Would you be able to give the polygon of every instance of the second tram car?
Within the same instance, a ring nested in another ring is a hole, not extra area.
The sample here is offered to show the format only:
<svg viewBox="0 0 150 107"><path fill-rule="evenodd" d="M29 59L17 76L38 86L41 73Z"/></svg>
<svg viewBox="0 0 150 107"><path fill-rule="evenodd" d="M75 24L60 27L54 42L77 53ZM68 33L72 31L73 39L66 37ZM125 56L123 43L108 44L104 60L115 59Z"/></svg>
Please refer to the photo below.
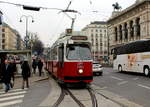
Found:
<svg viewBox="0 0 150 107"><path fill-rule="evenodd" d="M48 70L53 76L57 78L59 82L68 83L79 83L81 82L88 83L92 82L93 78L92 67L92 61L91 46L90 42L88 39L88 37L78 32L69 32L71 33L66 32L66 33L61 35L59 39L54 43L50 50L49 60L46 65L46 66Z"/></svg>

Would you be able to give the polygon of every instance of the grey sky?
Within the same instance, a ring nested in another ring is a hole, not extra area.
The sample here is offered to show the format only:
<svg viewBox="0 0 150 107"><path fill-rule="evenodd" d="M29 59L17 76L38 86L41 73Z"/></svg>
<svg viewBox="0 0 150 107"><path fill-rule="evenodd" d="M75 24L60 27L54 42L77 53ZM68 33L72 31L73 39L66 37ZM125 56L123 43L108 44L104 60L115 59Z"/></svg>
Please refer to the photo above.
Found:
<svg viewBox="0 0 150 107"><path fill-rule="evenodd" d="M0 3L0 7L1 11L4 13L4 21L14 28L18 30L23 38L25 35L25 19L21 19L24 21L21 24L19 21L21 16L24 15L32 15L34 18L35 23L31 23L31 19L29 19L29 28L28 26L29 31L38 33L41 40L44 42L45 46L48 44L50 45L58 38L59 34L65 30L66 28L70 28L71 24L71 20L65 15L62 13L58 14L59 11L53 10L46 10L42 9L38 12L23 10L22 7L17 6L13 5ZM121 5L123 9L131 5L136 1L134 0L72 0L72 5L71 3L70 9L73 9L78 11L81 12L81 15L77 14L77 17L74 26L74 30L80 30L92 21L96 21L107 20L111 14L112 10L113 12L112 4L116 2L117 2ZM0 0L0 1L4 1L21 4L36 6L54 8L58 8L65 9L67 6L70 0ZM69 14L74 18L75 14ZM91 11L98 11L98 13L94 12ZM92 4L89 2L92 1Z"/></svg>

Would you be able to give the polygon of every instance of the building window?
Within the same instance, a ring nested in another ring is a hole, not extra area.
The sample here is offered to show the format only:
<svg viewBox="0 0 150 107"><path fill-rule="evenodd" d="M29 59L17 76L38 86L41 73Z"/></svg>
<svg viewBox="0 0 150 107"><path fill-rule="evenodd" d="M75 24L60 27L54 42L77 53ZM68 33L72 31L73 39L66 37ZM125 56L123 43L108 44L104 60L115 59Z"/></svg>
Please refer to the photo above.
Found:
<svg viewBox="0 0 150 107"><path fill-rule="evenodd" d="M97 32L98 32L97 28L96 31Z"/></svg>
<svg viewBox="0 0 150 107"><path fill-rule="evenodd" d="M120 39L122 42L122 25L120 25L119 28Z"/></svg>
<svg viewBox="0 0 150 107"><path fill-rule="evenodd" d="M5 45L2 45L2 49L5 49Z"/></svg>
<svg viewBox="0 0 150 107"><path fill-rule="evenodd" d="M137 31L137 36L140 36L141 32L140 25L140 18L138 18L136 19Z"/></svg>
<svg viewBox="0 0 150 107"><path fill-rule="evenodd" d="M96 38L98 38L98 34L94 34L96 35Z"/></svg>
<svg viewBox="0 0 150 107"><path fill-rule="evenodd" d="M5 38L5 34L3 32L2 37L3 38Z"/></svg>
<svg viewBox="0 0 150 107"><path fill-rule="evenodd" d="M125 23L124 26L125 36L125 40L129 39L128 38L128 34L127 23Z"/></svg>
<svg viewBox="0 0 150 107"><path fill-rule="evenodd" d="M102 42L101 44L100 42L100 46L103 46Z"/></svg>
<svg viewBox="0 0 150 107"><path fill-rule="evenodd" d="M133 21L130 21L130 35L132 39L134 35L134 32Z"/></svg>
<svg viewBox="0 0 150 107"><path fill-rule="evenodd" d="M118 39L117 27L115 27L115 41L119 40Z"/></svg>
<svg viewBox="0 0 150 107"><path fill-rule="evenodd" d="M2 28L2 32L5 32L5 28Z"/></svg>
<svg viewBox="0 0 150 107"><path fill-rule="evenodd" d="M5 39L2 39L2 43L5 43Z"/></svg>

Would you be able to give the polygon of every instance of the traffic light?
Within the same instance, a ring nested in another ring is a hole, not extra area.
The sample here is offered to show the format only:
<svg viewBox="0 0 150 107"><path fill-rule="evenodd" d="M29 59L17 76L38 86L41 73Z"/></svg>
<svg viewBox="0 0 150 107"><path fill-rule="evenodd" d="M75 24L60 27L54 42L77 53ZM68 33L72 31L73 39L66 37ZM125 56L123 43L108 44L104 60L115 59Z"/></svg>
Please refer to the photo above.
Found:
<svg viewBox="0 0 150 107"><path fill-rule="evenodd" d="M23 9L28 10L35 11L39 11L40 9L40 7L35 7L23 5Z"/></svg>

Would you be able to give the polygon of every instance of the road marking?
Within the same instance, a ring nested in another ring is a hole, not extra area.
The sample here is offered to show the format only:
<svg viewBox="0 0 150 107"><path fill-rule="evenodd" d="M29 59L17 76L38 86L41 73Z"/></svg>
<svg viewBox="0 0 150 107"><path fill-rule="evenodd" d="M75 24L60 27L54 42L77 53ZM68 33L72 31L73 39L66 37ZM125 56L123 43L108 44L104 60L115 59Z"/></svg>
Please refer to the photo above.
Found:
<svg viewBox="0 0 150 107"><path fill-rule="evenodd" d="M27 88L23 89L11 89L7 92L9 93L19 91L23 91L29 89ZM0 94L4 94L5 93L3 89L2 93L1 91Z"/></svg>
<svg viewBox="0 0 150 107"><path fill-rule="evenodd" d="M3 101L16 99L23 98L25 96L23 95L20 95L11 97L4 98L0 98L0 101Z"/></svg>
<svg viewBox="0 0 150 107"><path fill-rule="evenodd" d="M24 102L21 100L16 100L14 101L7 102L3 103L0 103L0 107L3 107L16 104Z"/></svg>
<svg viewBox="0 0 150 107"><path fill-rule="evenodd" d="M132 79L134 80L138 80L140 78L137 77L135 78Z"/></svg>
<svg viewBox="0 0 150 107"><path fill-rule="evenodd" d="M150 87L149 86L141 85L143 84L138 84L138 86L148 89L150 89Z"/></svg>
<svg viewBox="0 0 150 107"><path fill-rule="evenodd" d="M129 81L123 81L121 82L120 82L116 85L122 85L127 83Z"/></svg>
<svg viewBox="0 0 150 107"><path fill-rule="evenodd" d="M110 77L112 78L120 81L123 80L123 79L113 76Z"/></svg>
<svg viewBox="0 0 150 107"><path fill-rule="evenodd" d="M28 92L26 91L22 91L20 92L8 93L0 95L0 97L3 97L15 95L24 94Z"/></svg>

